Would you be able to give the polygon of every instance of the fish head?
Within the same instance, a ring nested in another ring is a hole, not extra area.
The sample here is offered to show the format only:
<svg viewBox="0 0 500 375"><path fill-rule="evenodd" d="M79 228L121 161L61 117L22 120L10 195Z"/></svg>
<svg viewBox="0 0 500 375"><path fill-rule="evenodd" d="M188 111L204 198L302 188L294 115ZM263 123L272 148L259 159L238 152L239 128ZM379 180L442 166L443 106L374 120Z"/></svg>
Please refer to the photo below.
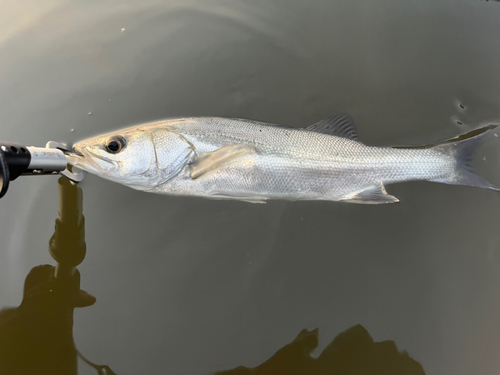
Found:
<svg viewBox="0 0 500 375"><path fill-rule="evenodd" d="M74 166L106 179L142 190L148 190L170 178L186 164L193 151L189 144L177 134L168 130L158 131L145 130L140 128L127 129L113 133L102 135L79 142L73 146L74 152L68 155L68 162Z"/></svg>

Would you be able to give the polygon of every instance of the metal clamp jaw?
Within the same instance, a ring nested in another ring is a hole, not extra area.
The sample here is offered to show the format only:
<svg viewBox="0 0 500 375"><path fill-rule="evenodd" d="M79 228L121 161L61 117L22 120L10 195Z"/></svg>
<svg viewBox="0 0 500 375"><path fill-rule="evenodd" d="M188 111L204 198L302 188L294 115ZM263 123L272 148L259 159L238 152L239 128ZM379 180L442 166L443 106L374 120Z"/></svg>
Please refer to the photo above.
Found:
<svg viewBox="0 0 500 375"><path fill-rule="evenodd" d="M60 174L74 182L81 182L87 173L84 170L77 173L70 171L67 167L66 153L70 152L67 146L58 142L49 141L45 148L33 147L28 147L14 143L0 142L0 198L6 194L10 182L22 175L47 175Z"/></svg>
<svg viewBox="0 0 500 375"><path fill-rule="evenodd" d="M71 172L67 167L67 160L64 170L60 171L59 173L73 182L78 183L84 179L88 172L84 171L85 170L80 170L76 173L71 170ZM46 149L56 149L62 151L65 155L70 152L70 151L67 145L53 141L49 141L46 145ZM66 155L65 158L66 161Z"/></svg>

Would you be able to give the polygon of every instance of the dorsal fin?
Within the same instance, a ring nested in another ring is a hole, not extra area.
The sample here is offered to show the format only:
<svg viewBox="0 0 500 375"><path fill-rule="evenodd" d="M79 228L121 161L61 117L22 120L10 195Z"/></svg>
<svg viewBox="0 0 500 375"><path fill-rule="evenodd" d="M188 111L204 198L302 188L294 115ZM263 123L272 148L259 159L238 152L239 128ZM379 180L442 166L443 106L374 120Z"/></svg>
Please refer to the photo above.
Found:
<svg viewBox="0 0 500 375"><path fill-rule="evenodd" d="M348 113L338 113L334 115L318 122L304 129L309 131L337 136L347 138L352 140L359 141L357 133L356 127L352 118Z"/></svg>

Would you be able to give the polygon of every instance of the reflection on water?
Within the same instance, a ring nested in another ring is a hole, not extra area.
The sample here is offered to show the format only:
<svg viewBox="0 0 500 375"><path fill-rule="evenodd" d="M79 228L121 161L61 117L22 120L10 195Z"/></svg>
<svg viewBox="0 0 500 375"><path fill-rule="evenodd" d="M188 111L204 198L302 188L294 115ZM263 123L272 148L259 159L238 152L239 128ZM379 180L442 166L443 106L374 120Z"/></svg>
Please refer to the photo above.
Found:
<svg viewBox="0 0 500 375"><path fill-rule="evenodd" d="M318 345L318 330L307 331L303 329L293 341L276 352L269 360L254 368L239 367L232 370L217 372L216 375L327 375L417 375L424 374L422 366L405 352L400 353L393 341L374 342L367 330L360 325L356 325L336 337L323 351L318 358L312 358L310 354Z"/></svg>
<svg viewBox="0 0 500 375"><path fill-rule="evenodd" d="M73 313L75 308L92 306L96 301L95 297L80 289L80 273L76 268L84 259L86 254L85 231L85 221L82 212L83 191L65 178L59 178L59 217L56 221L54 234L49 242L50 253L57 263L55 267L51 265L35 266L26 277L23 300L18 308L5 308L0 311L0 374L78 374L78 356L101 375L111 375L115 373L107 366L94 365L77 351L73 338ZM323 351L317 359L310 355L318 345L318 330L302 330L296 338L264 363L254 368L239 367L232 370L217 372L218 375L273 374L321 375L325 374L424 374L422 366L405 353L399 353L393 341L374 342L367 330L360 325L356 325L336 337Z"/></svg>
<svg viewBox="0 0 500 375"><path fill-rule="evenodd" d="M18 308L5 308L0 311L0 374L77 374L77 358L78 354L89 365L95 368L100 375L113 374L109 367L94 365L81 356L76 349L73 339L73 309L94 305L96 298L80 289L80 274L76 267L84 260L86 249L84 230L84 218L82 212L82 190L65 178L59 178L59 217L56 221L55 231L49 243L51 256L57 261L56 266L46 265L36 266L30 271L25 280L23 301Z"/></svg>

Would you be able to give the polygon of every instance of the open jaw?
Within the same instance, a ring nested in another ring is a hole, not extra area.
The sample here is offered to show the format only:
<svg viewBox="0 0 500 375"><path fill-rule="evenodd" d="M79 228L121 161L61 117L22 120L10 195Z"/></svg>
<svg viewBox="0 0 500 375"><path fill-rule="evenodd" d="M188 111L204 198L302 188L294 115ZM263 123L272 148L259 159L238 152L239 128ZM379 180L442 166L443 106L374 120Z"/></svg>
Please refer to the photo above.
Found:
<svg viewBox="0 0 500 375"><path fill-rule="evenodd" d="M69 164L81 169L93 173L104 172L115 167L115 162L103 156L97 154L85 149L80 148L77 146L75 146L72 152L68 152L66 155Z"/></svg>

